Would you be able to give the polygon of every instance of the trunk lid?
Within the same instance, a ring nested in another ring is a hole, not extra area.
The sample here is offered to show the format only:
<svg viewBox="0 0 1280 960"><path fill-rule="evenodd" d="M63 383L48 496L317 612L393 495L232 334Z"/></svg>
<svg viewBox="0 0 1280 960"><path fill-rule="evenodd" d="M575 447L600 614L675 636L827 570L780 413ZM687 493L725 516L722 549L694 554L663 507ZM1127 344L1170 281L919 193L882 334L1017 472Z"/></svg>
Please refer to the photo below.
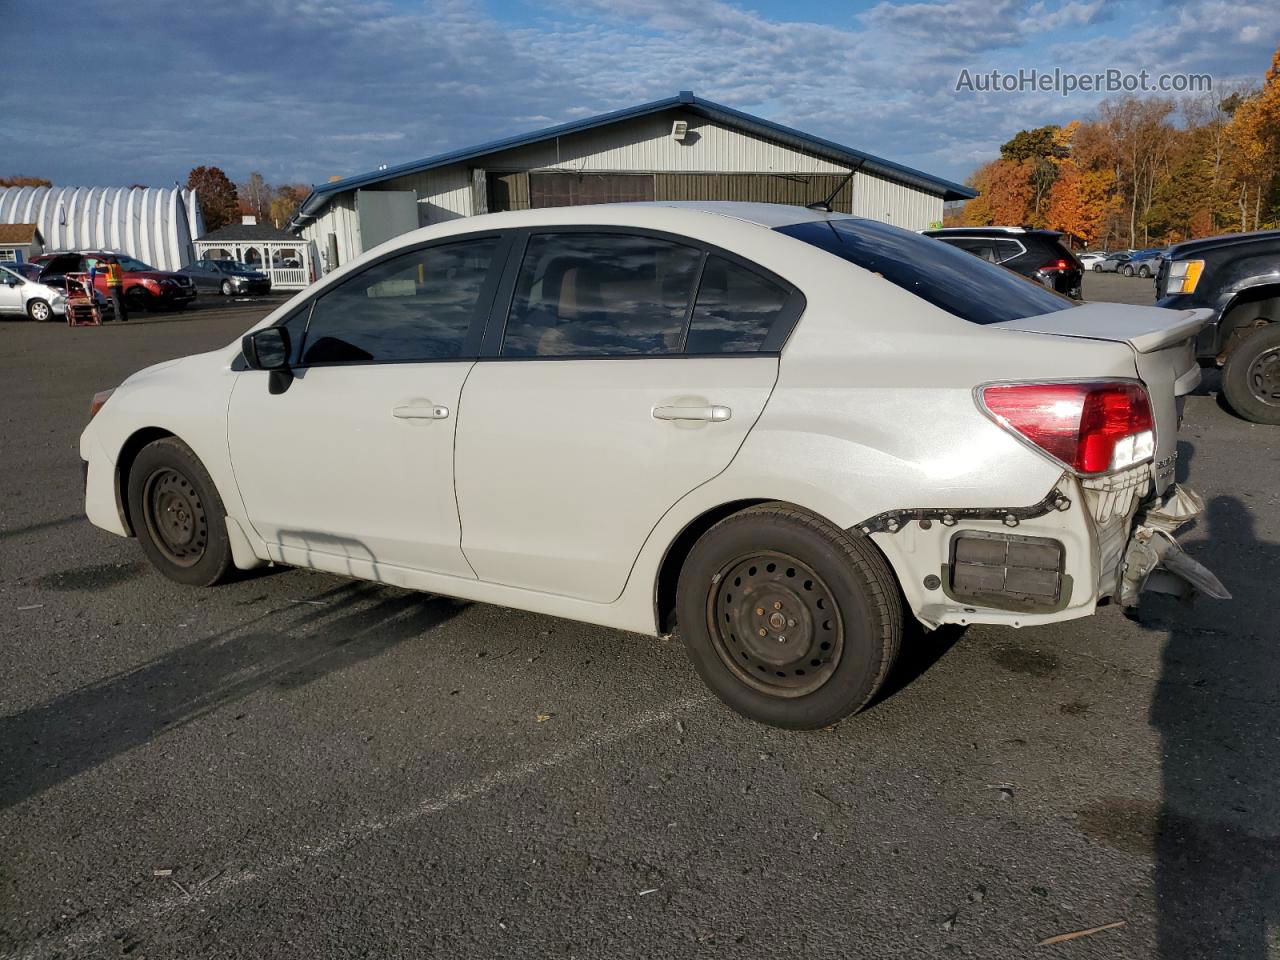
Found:
<svg viewBox="0 0 1280 960"><path fill-rule="evenodd" d="M1195 352L1195 337L1213 316L1211 309L1175 311L1154 307L1094 302L1052 313L993 324L992 327L1029 333L1124 343L1133 351L1137 375L1148 388L1156 423L1156 452L1151 468L1157 494L1172 485L1183 398L1200 384L1200 369Z"/></svg>

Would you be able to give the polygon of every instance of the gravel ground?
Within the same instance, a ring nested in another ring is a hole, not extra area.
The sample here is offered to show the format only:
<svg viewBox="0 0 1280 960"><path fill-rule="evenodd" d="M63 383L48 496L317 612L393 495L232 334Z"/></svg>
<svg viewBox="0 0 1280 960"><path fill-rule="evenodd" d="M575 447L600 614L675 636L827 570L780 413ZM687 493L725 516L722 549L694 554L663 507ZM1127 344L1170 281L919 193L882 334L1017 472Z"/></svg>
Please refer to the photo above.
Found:
<svg viewBox="0 0 1280 960"><path fill-rule="evenodd" d="M820 733L785 733L746 722L707 697L678 645L485 605L454 602L302 571L270 571L208 592L182 588L149 571L136 547L83 521L76 444L90 395L147 363L231 342L263 308L232 304L94 330L5 322L0 332L0 957L184 957L188 958L569 956L885 957L1264 957L1280 955L1280 725L1274 592L1280 579L1280 431L1234 419L1209 392L1189 400L1178 469L1211 505L1187 542L1236 594L1233 602L1151 603L1139 624L1108 607L1086 620L1026 631L988 627L912 636L888 693L867 712ZM1150 302L1151 282L1088 275L1090 296ZM1119 921L1124 925L1033 951L1041 939Z"/></svg>

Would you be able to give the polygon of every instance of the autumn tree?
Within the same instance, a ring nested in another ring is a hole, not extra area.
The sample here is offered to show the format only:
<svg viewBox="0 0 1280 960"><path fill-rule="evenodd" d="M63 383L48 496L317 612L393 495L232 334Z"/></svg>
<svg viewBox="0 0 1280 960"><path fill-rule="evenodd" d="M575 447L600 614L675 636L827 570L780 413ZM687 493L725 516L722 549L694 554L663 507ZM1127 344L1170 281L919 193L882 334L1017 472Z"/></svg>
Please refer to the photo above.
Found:
<svg viewBox="0 0 1280 960"><path fill-rule="evenodd" d="M1084 170L1073 159L1067 159L1060 165L1057 178L1050 192L1045 224L1050 228L1077 236L1089 247L1095 246L1104 236L1108 222L1115 212L1114 177L1109 169Z"/></svg>
<svg viewBox="0 0 1280 960"><path fill-rule="evenodd" d="M1241 230L1258 229L1265 202L1272 200L1280 168L1280 49L1277 49L1261 90L1241 102L1233 114L1227 133L1234 150L1232 159Z"/></svg>
<svg viewBox="0 0 1280 960"><path fill-rule="evenodd" d="M187 179L187 189L196 190L207 232L215 230L224 225L235 222L238 209L238 200L236 187L221 169L215 166L198 166L191 170Z"/></svg>
<svg viewBox="0 0 1280 960"><path fill-rule="evenodd" d="M283 228L293 217L310 191L308 186L299 184L281 186L275 189L270 208L271 220L277 228Z"/></svg>
<svg viewBox="0 0 1280 960"><path fill-rule="evenodd" d="M0 187L52 187L52 182L43 178L18 175L10 177L0 177Z"/></svg>
<svg viewBox="0 0 1280 960"><path fill-rule="evenodd" d="M240 212L244 215L254 216L260 224L270 222L273 191L261 173L255 171L239 186Z"/></svg>

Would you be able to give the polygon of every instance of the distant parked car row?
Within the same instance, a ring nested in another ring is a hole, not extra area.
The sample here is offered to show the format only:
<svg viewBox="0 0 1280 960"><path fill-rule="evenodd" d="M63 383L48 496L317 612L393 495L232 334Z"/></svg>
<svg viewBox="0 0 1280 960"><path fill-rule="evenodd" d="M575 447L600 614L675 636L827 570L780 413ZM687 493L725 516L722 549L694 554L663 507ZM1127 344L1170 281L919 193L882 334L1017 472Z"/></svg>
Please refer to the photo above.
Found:
<svg viewBox="0 0 1280 960"><path fill-rule="evenodd" d="M1107 252L1102 251L1080 254L1080 261L1087 268L1095 272L1115 272L1128 277L1137 276L1145 279L1155 277L1159 270L1165 254L1164 249L1146 249L1144 250Z"/></svg>

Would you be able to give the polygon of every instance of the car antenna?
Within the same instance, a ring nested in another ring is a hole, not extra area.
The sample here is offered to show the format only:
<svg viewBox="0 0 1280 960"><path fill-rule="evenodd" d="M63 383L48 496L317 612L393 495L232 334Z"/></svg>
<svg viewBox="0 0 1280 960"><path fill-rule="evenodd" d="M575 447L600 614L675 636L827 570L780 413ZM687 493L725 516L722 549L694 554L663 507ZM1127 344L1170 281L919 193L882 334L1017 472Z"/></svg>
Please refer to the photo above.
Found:
<svg viewBox="0 0 1280 960"><path fill-rule="evenodd" d="M807 209L830 213L834 212L831 205L836 197L850 181L865 162L865 158L859 161L846 175L835 188L824 200L805 205Z"/></svg>

